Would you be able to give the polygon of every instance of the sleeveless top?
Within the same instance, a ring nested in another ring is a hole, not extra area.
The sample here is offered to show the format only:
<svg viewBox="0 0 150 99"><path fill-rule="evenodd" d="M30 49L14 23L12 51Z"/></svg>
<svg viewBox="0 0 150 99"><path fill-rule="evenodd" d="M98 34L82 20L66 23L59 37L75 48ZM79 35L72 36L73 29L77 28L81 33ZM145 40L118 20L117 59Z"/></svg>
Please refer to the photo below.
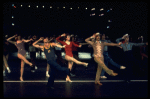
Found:
<svg viewBox="0 0 150 99"><path fill-rule="evenodd" d="M18 54L19 53L24 56L26 53L24 46L24 42L22 40L22 42L17 44L17 43L16 41L16 46L18 50Z"/></svg>
<svg viewBox="0 0 150 99"><path fill-rule="evenodd" d="M99 41L97 42L96 42L92 45L93 47L94 53L94 57L103 57L103 54L104 46L103 42Z"/></svg>
<svg viewBox="0 0 150 99"><path fill-rule="evenodd" d="M44 47L46 46L43 46L44 52L46 56L48 62L50 59L52 61L56 60L55 56L54 47L53 49L49 43L49 47L47 48Z"/></svg>

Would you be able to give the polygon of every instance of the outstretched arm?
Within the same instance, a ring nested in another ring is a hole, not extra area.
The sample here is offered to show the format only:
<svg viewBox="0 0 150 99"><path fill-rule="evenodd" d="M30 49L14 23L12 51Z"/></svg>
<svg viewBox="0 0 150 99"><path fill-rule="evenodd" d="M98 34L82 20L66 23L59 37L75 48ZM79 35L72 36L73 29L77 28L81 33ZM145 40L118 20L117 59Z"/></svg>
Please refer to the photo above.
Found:
<svg viewBox="0 0 150 99"><path fill-rule="evenodd" d="M30 38L32 39L28 40L23 39L23 41L27 43L28 42L32 41L34 39Z"/></svg>
<svg viewBox="0 0 150 99"><path fill-rule="evenodd" d="M11 39L16 37L17 35L17 34L7 39L7 41L13 44L17 43L15 41L11 41Z"/></svg>
<svg viewBox="0 0 150 99"><path fill-rule="evenodd" d="M37 45L38 42L43 40L43 38L42 36L39 40L35 41L32 45L37 48L43 49L43 46Z"/></svg>
<svg viewBox="0 0 150 99"><path fill-rule="evenodd" d="M104 42L104 45L107 46L118 46L122 44L122 42L118 43L108 43Z"/></svg>
<svg viewBox="0 0 150 99"><path fill-rule="evenodd" d="M65 48L66 45L62 46L60 44L56 43L51 43L53 47Z"/></svg>

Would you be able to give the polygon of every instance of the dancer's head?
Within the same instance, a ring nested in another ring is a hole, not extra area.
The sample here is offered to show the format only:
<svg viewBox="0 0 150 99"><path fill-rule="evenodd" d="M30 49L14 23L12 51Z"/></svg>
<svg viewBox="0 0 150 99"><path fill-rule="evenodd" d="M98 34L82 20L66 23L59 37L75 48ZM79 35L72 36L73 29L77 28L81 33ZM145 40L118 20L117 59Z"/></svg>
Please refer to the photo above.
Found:
<svg viewBox="0 0 150 99"><path fill-rule="evenodd" d="M125 36L124 40L126 41L124 42L129 42L129 36Z"/></svg>
<svg viewBox="0 0 150 99"><path fill-rule="evenodd" d="M66 32L65 41L70 41L70 35L71 34L67 33Z"/></svg>
<svg viewBox="0 0 150 99"><path fill-rule="evenodd" d="M106 37L104 33L102 35L102 40L105 40Z"/></svg>
<svg viewBox="0 0 150 99"><path fill-rule="evenodd" d="M94 35L96 35L95 38L96 41L100 41L100 33L98 32Z"/></svg>
<svg viewBox="0 0 150 99"><path fill-rule="evenodd" d="M44 41L44 46L49 47L49 41L47 37L45 39L44 37L43 43Z"/></svg>

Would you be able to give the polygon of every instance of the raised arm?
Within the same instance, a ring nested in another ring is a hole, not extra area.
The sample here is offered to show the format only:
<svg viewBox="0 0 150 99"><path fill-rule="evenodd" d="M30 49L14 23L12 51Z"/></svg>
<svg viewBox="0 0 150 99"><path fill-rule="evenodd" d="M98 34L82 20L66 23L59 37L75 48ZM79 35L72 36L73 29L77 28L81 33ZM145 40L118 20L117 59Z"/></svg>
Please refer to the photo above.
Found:
<svg viewBox="0 0 150 99"><path fill-rule="evenodd" d="M130 43L134 46L139 46L148 45L148 41L147 43Z"/></svg>
<svg viewBox="0 0 150 99"><path fill-rule="evenodd" d="M66 35L65 33L55 39L63 45L65 45L65 42L60 40L60 38Z"/></svg>
<svg viewBox="0 0 150 99"><path fill-rule="evenodd" d="M32 45L37 48L43 49L43 46L37 45L38 42L43 40L45 38L41 37L39 40L35 41Z"/></svg>
<svg viewBox="0 0 150 99"><path fill-rule="evenodd" d="M7 41L13 44L17 43L15 41L11 41L11 39L16 37L17 35L17 34L7 39Z"/></svg>
<svg viewBox="0 0 150 99"><path fill-rule="evenodd" d="M90 37L86 39L85 38L85 42L86 42L91 45L93 45L94 42L90 41L90 40L95 38L95 35L94 35Z"/></svg>

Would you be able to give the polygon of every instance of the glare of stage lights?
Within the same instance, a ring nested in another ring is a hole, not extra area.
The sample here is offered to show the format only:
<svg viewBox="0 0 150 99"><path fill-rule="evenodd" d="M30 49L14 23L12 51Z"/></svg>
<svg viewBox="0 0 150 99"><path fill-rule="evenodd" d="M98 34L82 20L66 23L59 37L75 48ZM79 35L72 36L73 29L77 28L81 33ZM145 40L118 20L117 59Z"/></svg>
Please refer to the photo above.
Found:
<svg viewBox="0 0 150 99"><path fill-rule="evenodd" d="M64 6L63 8L65 8Z"/></svg>
<svg viewBox="0 0 150 99"><path fill-rule="evenodd" d="M85 8L86 10L88 9L86 8Z"/></svg>
<svg viewBox="0 0 150 99"><path fill-rule="evenodd" d="M112 10L112 8L109 9Z"/></svg>
<svg viewBox="0 0 150 99"><path fill-rule="evenodd" d="M31 5L27 6L30 7L30 6Z"/></svg>
<svg viewBox="0 0 150 99"><path fill-rule="evenodd" d="M14 4L11 5L14 7Z"/></svg>
<svg viewBox="0 0 150 99"><path fill-rule="evenodd" d="M110 20L108 20L108 22L113 22Z"/></svg>
<svg viewBox="0 0 150 99"><path fill-rule="evenodd" d="M22 5L21 6L22 8Z"/></svg>
<svg viewBox="0 0 150 99"><path fill-rule="evenodd" d="M52 8L52 6L49 7Z"/></svg>
<svg viewBox="0 0 150 99"><path fill-rule="evenodd" d="M43 8L45 7L43 6L42 6Z"/></svg>
<svg viewBox="0 0 150 99"><path fill-rule="evenodd" d="M79 7L78 8L79 10Z"/></svg>
<svg viewBox="0 0 150 99"><path fill-rule="evenodd" d="M11 17L14 18L14 16Z"/></svg>
<svg viewBox="0 0 150 99"><path fill-rule="evenodd" d="M110 10L107 10L108 13Z"/></svg>
<svg viewBox="0 0 150 99"><path fill-rule="evenodd" d="M72 9L71 7L70 9Z"/></svg>
<svg viewBox="0 0 150 99"><path fill-rule="evenodd" d="M14 23L12 23L12 26L14 26Z"/></svg>
<svg viewBox="0 0 150 99"><path fill-rule="evenodd" d="M95 8L92 8L91 11L95 10Z"/></svg>
<svg viewBox="0 0 150 99"><path fill-rule="evenodd" d="M38 6L35 7L38 8Z"/></svg>
<svg viewBox="0 0 150 99"><path fill-rule="evenodd" d="M90 14L90 16L94 16L96 14L94 13L92 14Z"/></svg>
<svg viewBox="0 0 150 99"><path fill-rule="evenodd" d="M101 8L100 11L104 10L105 9Z"/></svg>
<svg viewBox="0 0 150 99"><path fill-rule="evenodd" d="M101 15L100 13L100 16L104 16L103 12Z"/></svg>
<svg viewBox="0 0 150 99"><path fill-rule="evenodd" d="M109 26L106 27L109 28Z"/></svg>

